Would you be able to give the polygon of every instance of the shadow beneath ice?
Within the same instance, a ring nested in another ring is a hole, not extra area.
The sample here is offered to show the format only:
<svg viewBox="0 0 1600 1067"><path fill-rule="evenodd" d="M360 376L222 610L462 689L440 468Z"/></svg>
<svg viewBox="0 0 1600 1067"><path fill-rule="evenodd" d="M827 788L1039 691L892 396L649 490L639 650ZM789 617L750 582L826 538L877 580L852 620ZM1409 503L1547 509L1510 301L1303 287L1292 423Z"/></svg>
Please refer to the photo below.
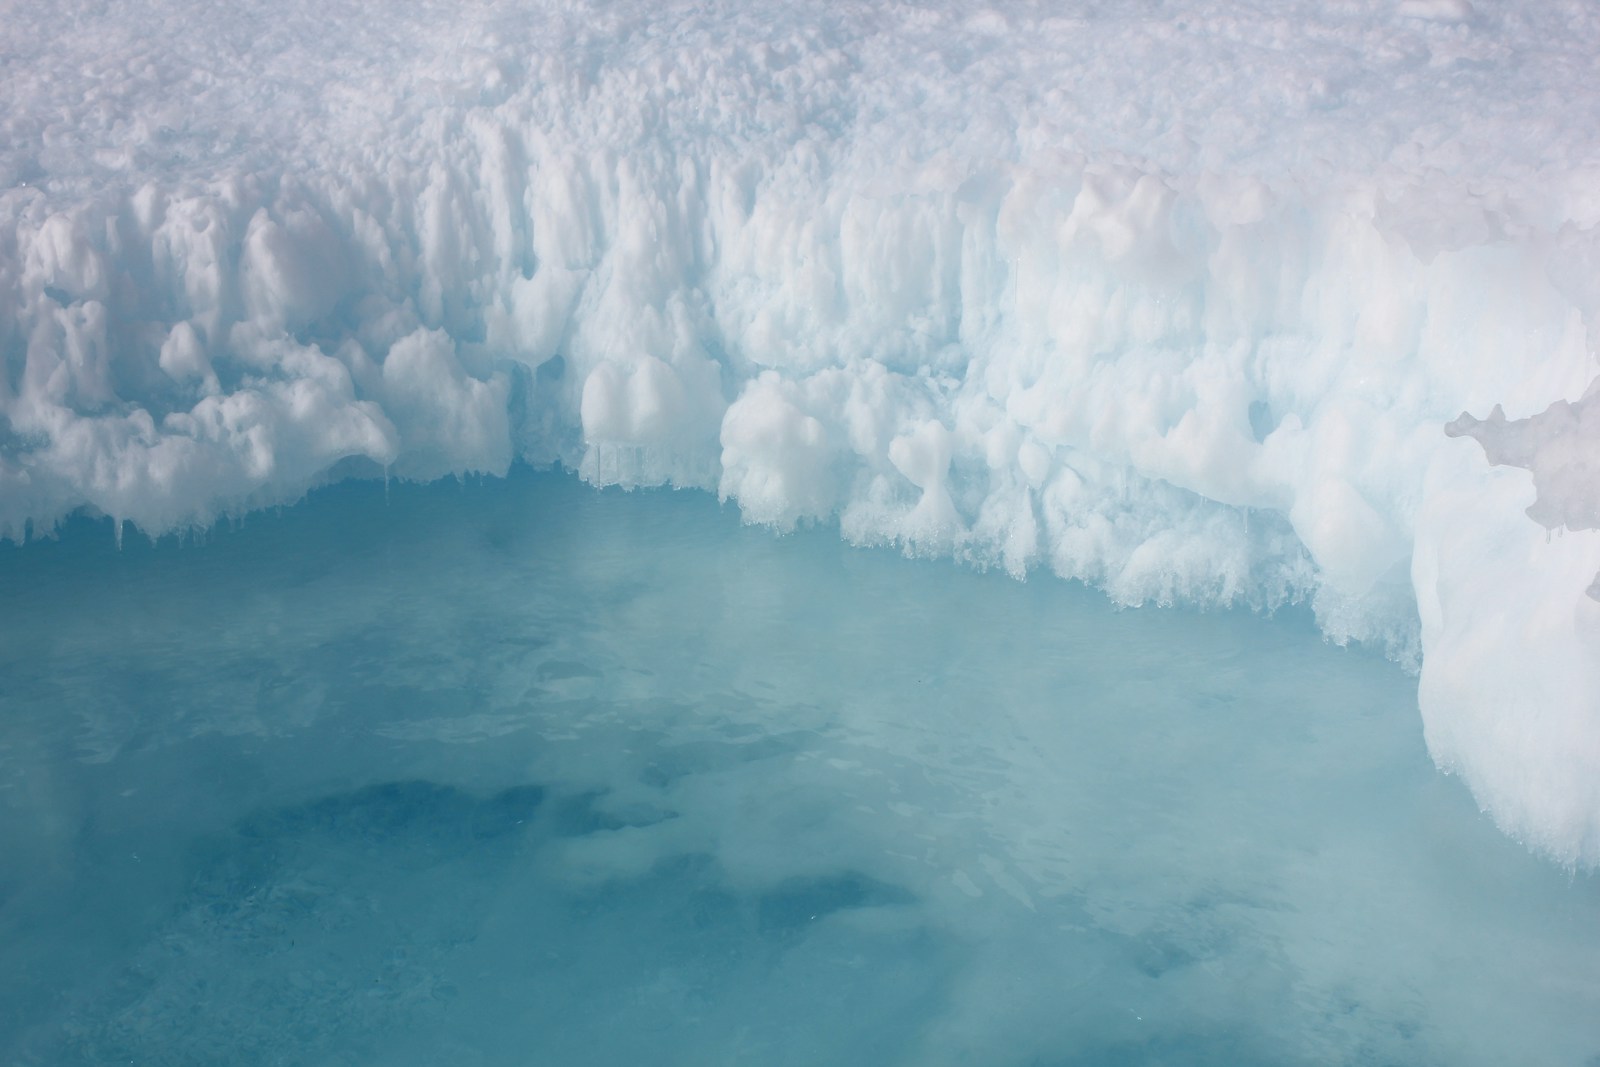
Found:
<svg viewBox="0 0 1600 1067"><path fill-rule="evenodd" d="M307 1062L351 1063L510 1062L529 1056L567 1063L702 1062L736 1047L768 1063L896 1061L913 1042L921 1020L944 999L953 962L933 931L914 915L915 894L849 869L781 879L767 885L735 885L715 856L696 852L669 855L637 873L576 890L562 875L559 842L630 832L673 817L626 818L606 810L604 791L564 794L530 783L481 794L440 782L417 779L378 783L253 813L191 849L187 887L166 920L103 981L23 1044L21 1062ZM876 913L899 916L883 930L851 931L838 920ZM835 1021L816 1033L819 1017Z"/></svg>

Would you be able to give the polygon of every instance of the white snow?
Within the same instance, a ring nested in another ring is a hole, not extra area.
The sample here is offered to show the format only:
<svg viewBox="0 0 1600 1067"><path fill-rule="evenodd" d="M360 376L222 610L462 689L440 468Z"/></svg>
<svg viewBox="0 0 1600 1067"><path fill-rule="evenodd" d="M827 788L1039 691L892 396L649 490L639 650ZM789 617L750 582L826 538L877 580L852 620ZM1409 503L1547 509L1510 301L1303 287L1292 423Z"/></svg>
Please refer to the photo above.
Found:
<svg viewBox="0 0 1600 1067"><path fill-rule="evenodd" d="M1421 703L1430 745L1507 830L1565 864L1600 865L1600 605L1585 595L1600 568L1588 407L1600 323L1600 13L1584 3L191 3L20 6L0 26L0 535L21 540L86 507L157 534L295 498L328 478L505 471L514 458L563 462L599 483L701 486L735 502L752 522L838 521L846 537L996 566L1086 579L1123 601L1267 607L1306 598L1330 637L1380 643L1421 668ZM1502 421L1454 423L1533 473L1494 466L1444 426L1501 405Z"/></svg>

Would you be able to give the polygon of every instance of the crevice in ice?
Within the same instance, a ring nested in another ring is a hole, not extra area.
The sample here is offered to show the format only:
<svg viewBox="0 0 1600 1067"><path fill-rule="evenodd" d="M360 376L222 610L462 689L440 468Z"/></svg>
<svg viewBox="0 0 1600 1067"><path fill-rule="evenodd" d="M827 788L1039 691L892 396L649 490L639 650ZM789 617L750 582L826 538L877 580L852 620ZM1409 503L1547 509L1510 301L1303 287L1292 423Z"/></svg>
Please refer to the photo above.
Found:
<svg viewBox="0 0 1600 1067"><path fill-rule="evenodd" d="M1481 444L1489 463L1523 468L1532 472L1537 496L1525 513L1547 530L1600 530L1600 378L1596 378L1578 401L1557 400L1540 413L1522 419L1508 420L1499 403L1481 420L1465 412L1444 428L1450 437L1470 436Z"/></svg>

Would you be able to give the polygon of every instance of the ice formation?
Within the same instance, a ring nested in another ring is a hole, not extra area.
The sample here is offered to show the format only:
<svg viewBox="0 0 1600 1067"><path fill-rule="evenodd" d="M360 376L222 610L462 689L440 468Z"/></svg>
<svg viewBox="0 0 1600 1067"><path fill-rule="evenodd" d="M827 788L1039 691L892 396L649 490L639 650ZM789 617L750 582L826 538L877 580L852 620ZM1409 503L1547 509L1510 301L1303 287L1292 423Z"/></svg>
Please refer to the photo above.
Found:
<svg viewBox="0 0 1600 1067"><path fill-rule="evenodd" d="M1580 3L1358 2L921 5L540 2L96 5L74 1L8 11L0 50L0 535L22 540L85 508L160 534L298 496L330 478L505 471L514 458L569 464L597 483L699 486L776 528L837 519L847 538L1096 582L1118 600L1263 606L1309 599L1330 638L1371 640L1420 663L1422 712L1434 758L1463 776L1503 828L1564 863L1600 864L1600 603L1584 595L1600 566L1589 468L1599 447L1587 414L1600 300L1600 13ZM1530 422L1462 422L1506 468L1443 428L1494 407Z"/></svg>

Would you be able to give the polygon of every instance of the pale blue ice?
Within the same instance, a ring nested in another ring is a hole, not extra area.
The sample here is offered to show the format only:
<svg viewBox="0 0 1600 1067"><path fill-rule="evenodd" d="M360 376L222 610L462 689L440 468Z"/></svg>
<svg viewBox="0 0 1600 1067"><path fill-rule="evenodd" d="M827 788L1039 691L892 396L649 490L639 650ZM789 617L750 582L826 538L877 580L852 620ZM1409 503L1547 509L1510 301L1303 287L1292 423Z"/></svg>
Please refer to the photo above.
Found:
<svg viewBox="0 0 1600 1067"><path fill-rule="evenodd" d="M1029 581L845 546L826 528L774 537L702 493L604 491L519 467L507 481L419 486L349 482L182 544L129 536L119 552L106 522L71 522L60 540L0 549L0 992L0 1060L20 1065L135 1064L986 1065L1593 1065L1600 1051L1600 883L1537 859L1501 833L1425 754L1410 677L1372 652L1328 646L1305 615L1114 608L1099 593L1046 576Z"/></svg>

